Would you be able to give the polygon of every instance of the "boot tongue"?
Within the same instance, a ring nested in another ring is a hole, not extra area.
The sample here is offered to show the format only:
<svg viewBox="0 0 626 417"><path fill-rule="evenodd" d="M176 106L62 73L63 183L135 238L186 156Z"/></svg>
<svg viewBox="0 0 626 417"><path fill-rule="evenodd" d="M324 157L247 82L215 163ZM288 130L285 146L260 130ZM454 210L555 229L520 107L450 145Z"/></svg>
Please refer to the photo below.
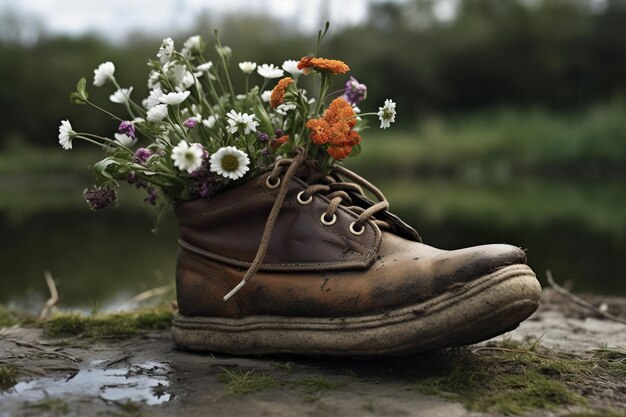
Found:
<svg viewBox="0 0 626 417"><path fill-rule="evenodd" d="M345 182L340 176L332 172L322 173L319 169L317 161L307 158L301 164L294 176L308 185L319 183L324 183L324 179L330 176L337 182ZM404 222L398 217L387 210L375 214L374 218L387 223L391 232L401 237L418 242L422 242L421 238L416 230ZM348 192L352 200L352 205L367 209L375 203L365 196L357 192ZM342 202L341 205L346 206L346 202Z"/></svg>
<svg viewBox="0 0 626 417"><path fill-rule="evenodd" d="M375 218L385 222L390 226L390 231L395 234L406 239L422 243L421 237L416 230L404 222L397 216L387 210L375 214ZM365 196L357 193L350 193L354 205L366 209L374 204L372 201Z"/></svg>

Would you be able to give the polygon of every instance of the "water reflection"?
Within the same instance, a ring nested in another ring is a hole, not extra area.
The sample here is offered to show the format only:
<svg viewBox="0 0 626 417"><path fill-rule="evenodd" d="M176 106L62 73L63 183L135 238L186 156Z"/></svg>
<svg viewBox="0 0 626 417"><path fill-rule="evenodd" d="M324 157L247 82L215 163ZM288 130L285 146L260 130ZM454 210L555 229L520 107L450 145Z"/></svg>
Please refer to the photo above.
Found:
<svg viewBox="0 0 626 417"><path fill-rule="evenodd" d="M69 395L78 396L98 397L106 401L136 401L143 402L149 405L156 405L164 403L171 399L171 395L168 391L169 381L167 376L169 369L167 365L163 363L150 361L124 368L107 369L100 367L104 361L98 360L90 362L90 366L64 379L47 377L38 378L18 383L8 391L0 395L7 397L16 397L26 401L36 401L51 397L56 398L63 398Z"/></svg>
<svg viewBox="0 0 626 417"><path fill-rule="evenodd" d="M417 228L426 243L448 249L486 243L508 242L528 249L530 265L541 275L550 268L558 281L572 280L575 290L626 295L626 283L619 263L626 247L626 194L622 182L606 183L551 183L532 181L485 185L449 181L385 180L373 179L391 202L392 211ZM49 269L57 281L62 306L101 307L116 301L123 302L138 292L173 282L177 246L175 222L171 214L165 217L157 234L151 232L154 214L138 204L141 198L133 195L124 196L123 208L91 214L81 200L74 183L71 187L51 189L37 195L36 203L28 197L33 194L30 190L13 191L8 199L0 199L0 234L3 238L0 259L3 271L0 281L0 302L23 306L39 306L48 297L42 272Z"/></svg>

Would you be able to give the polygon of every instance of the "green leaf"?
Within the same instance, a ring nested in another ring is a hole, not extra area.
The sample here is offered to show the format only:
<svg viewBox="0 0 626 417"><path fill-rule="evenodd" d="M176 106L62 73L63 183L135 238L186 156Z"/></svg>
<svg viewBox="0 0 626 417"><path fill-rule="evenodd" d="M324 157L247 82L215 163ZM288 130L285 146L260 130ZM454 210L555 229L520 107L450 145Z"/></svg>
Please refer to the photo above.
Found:
<svg viewBox="0 0 626 417"><path fill-rule="evenodd" d="M106 158L94 164L93 169L97 174L111 181L119 187L119 184L112 176L107 170L109 166L114 165L120 165L118 162L111 158Z"/></svg>
<svg viewBox="0 0 626 417"><path fill-rule="evenodd" d="M75 104L85 104L88 99L88 94L86 90L86 79L82 77L78 82L76 86L76 91L71 93L70 97L70 101Z"/></svg>
<svg viewBox="0 0 626 417"><path fill-rule="evenodd" d="M273 136L274 132L274 128L269 119L269 117L263 106L258 102L254 110L255 114L259 120L261 124L262 128L268 135Z"/></svg>
<svg viewBox="0 0 626 417"><path fill-rule="evenodd" d="M353 147L351 153L347 156L350 157L350 158L355 157L361 154L362 149L361 144L358 144Z"/></svg>

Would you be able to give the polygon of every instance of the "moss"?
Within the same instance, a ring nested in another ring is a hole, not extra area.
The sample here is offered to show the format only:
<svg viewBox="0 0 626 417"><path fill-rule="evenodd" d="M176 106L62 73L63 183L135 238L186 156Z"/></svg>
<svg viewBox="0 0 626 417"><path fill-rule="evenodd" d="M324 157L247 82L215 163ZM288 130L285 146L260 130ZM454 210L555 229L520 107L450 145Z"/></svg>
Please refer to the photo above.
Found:
<svg viewBox="0 0 626 417"><path fill-rule="evenodd" d="M277 387L279 383L274 377L259 373L253 370L244 371L238 370L231 371L222 367L219 379L222 382L226 384L226 389L228 393L233 394L243 395L255 392L259 392Z"/></svg>
<svg viewBox="0 0 626 417"><path fill-rule="evenodd" d="M111 401L114 405L118 407L118 411L112 412L111 415L118 417L146 417L146 415L142 413L140 404L129 400L124 402L118 401Z"/></svg>
<svg viewBox="0 0 626 417"><path fill-rule="evenodd" d="M306 393L310 394L314 394L319 393L325 391L334 390L339 388L345 385L345 382L333 380L321 376L312 377L306 378L292 382L293 385Z"/></svg>
<svg viewBox="0 0 626 417"><path fill-rule="evenodd" d="M517 350L501 347L477 349L473 352L449 353L425 372L410 388L425 394L442 396L462 402L471 410L486 411L496 411L506 414L520 414L535 409L556 409L563 406L584 405L588 403L582 394L600 378L607 376L617 381L623 380L626 373L626 354L618 350L596 352L589 358L559 356L533 344L530 350Z"/></svg>
<svg viewBox="0 0 626 417"><path fill-rule="evenodd" d="M0 392L12 388L17 382L18 371L13 367L4 365L0 365Z"/></svg>
<svg viewBox="0 0 626 417"><path fill-rule="evenodd" d="M69 406L64 400L57 398L48 397L39 401L33 402L28 402L24 404L23 408L30 409L34 409L55 415L63 415L69 413Z"/></svg>
<svg viewBox="0 0 626 417"><path fill-rule="evenodd" d="M13 310L0 305L0 327L6 327L15 325L28 324L34 322L34 318L24 313Z"/></svg>
<svg viewBox="0 0 626 417"><path fill-rule="evenodd" d="M570 414L565 415L562 417L626 417L626 411L620 411L609 408L608 409L592 410L587 410Z"/></svg>
<svg viewBox="0 0 626 417"><path fill-rule="evenodd" d="M165 329L169 328L172 317L172 312L168 305L156 308L144 309L133 312L106 314L99 314L88 316L76 313L61 313L48 320L41 323L46 335L52 337L60 337L75 336L93 338L125 337L137 334L143 331Z"/></svg>

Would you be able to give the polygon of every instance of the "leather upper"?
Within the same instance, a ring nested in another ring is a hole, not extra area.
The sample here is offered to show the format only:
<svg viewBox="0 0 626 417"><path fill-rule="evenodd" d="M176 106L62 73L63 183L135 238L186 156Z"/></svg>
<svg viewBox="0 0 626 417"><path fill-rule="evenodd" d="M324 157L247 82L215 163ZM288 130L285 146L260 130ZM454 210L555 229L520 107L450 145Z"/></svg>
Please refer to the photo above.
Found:
<svg viewBox="0 0 626 417"><path fill-rule="evenodd" d="M337 222L327 227L319 221L330 201L322 195L314 195L311 203L304 205L297 201L297 194L308 187L303 181L295 178L290 181L287 195L276 221L264 261L257 274L226 303L221 298L239 283L256 254L267 218L275 199L275 191L266 185L266 174L238 187L220 194L207 201L199 200L179 204L175 210L180 226L180 250L177 267L177 292L180 313L184 315L234 318L252 315L273 315L293 317L344 317L384 312L391 308L415 303L456 288L505 266L526 262L525 252L511 245L486 245L451 251L440 250L421 243L415 231L386 211L377 220L385 220L391 231L383 231L371 220L366 221L364 234L357 236L350 232L350 224L359 216L345 207L338 205ZM371 203L364 197L352 203L364 207Z"/></svg>
<svg viewBox="0 0 626 417"><path fill-rule="evenodd" d="M295 178L290 182L288 193L276 222L265 258L260 270L271 271L291 271L365 269L371 266L378 253L381 240L381 232L373 222L369 221L364 225L366 231L359 236L350 232L350 225L358 216L342 206L338 206L336 223L327 227L321 223L320 218L326 211L330 200L320 195L313 195L311 203L304 205L298 202L297 195L308 186L300 180ZM277 190L268 188L266 184L267 175L263 175L231 190L217 195L209 200L197 200L179 204L175 209L180 229L180 244L185 249L232 266L247 267L253 260L259 246L266 221L276 197Z"/></svg>

